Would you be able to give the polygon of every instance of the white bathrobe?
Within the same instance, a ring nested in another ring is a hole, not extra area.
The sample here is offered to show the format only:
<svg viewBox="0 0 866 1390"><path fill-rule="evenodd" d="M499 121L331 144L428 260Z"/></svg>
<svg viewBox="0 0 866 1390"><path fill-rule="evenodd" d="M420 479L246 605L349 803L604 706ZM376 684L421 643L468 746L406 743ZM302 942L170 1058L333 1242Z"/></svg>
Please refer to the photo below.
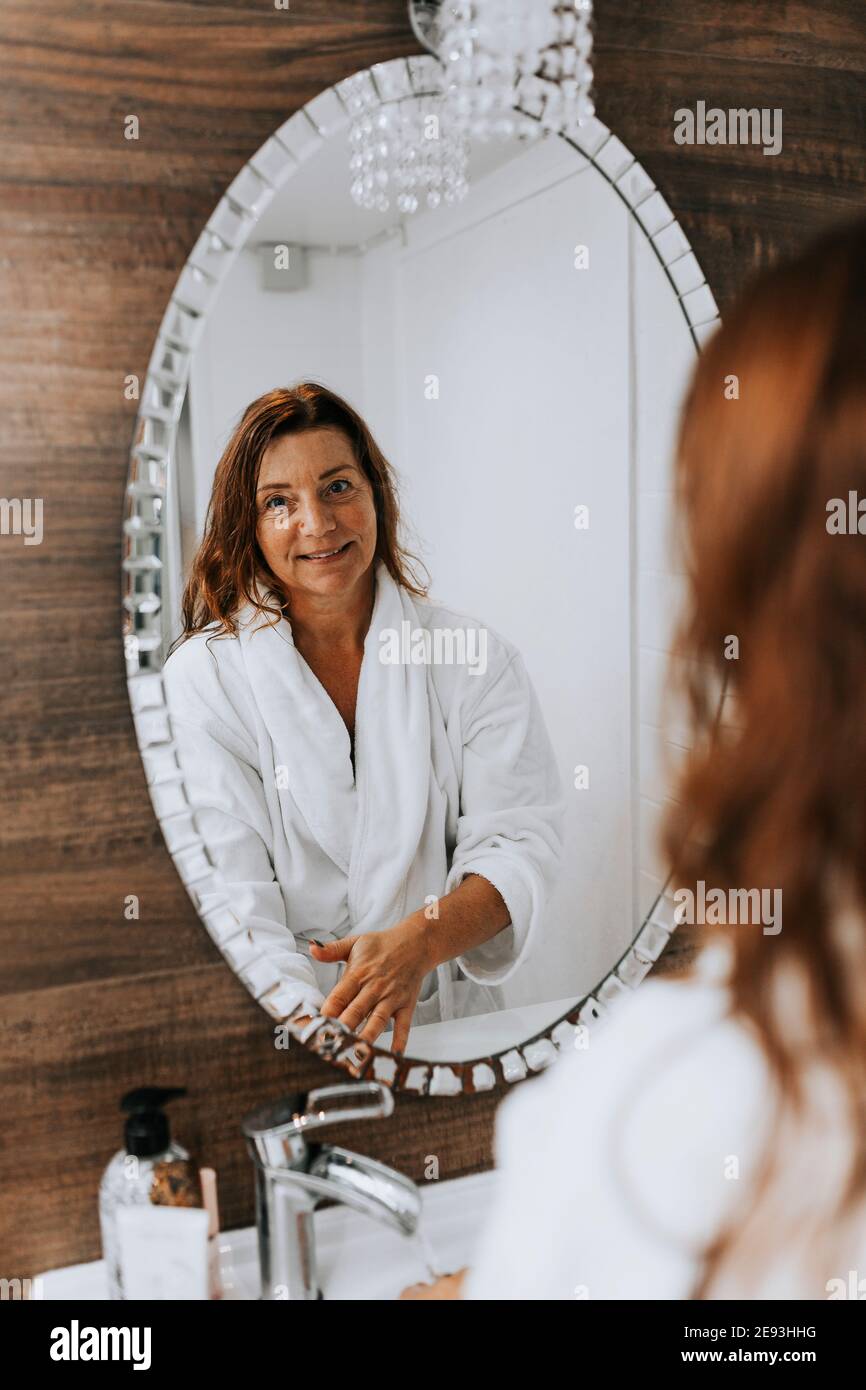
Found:
<svg viewBox="0 0 866 1390"><path fill-rule="evenodd" d="M732 1013L729 944L712 939L688 980L651 979L616 1003L594 1031L590 1048L561 1056L542 1077L517 1087L497 1111L495 1191L462 1294L467 1301L687 1300L701 1269L700 1253L716 1235L747 1212L768 1144L779 1161L769 1203L749 1243L710 1291L711 1298L727 1300L811 1300L851 1296L849 1271L866 1272L866 1211L849 1212L843 1226L845 1249L826 1248L821 1235L832 1229L856 1151L856 1130L842 1081L806 1034L805 982L792 970L776 994L779 1019L800 1042L805 1071L805 1111L788 1116L780 1132L775 1131L774 1078L751 1026ZM584 1326L589 1333L593 1316L588 1308Z"/></svg>
<svg viewBox="0 0 866 1390"><path fill-rule="evenodd" d="M517 649L487 628L486 672L458 664L382 661L386 632L479 628L473 620L408 594L379 562L373 613L365 644L357 698L353 771L349 733L337 708L294 645L289 621L271 622L250 607L240 614L237 637L200 633L179 646L165 665L164 678L173 731L198 828L220 876L220 899L227 900L253 945L277 972L281 1004L314 1012L339 978L340 967L313 961L308 944L385 929L452 890L470 873L482 875L500 891L512 922L493 939L428 974L412 1021L427 1023L502 1007L499 989L543 939L545 910L562 850L561 782L535 694Z"/></svg>

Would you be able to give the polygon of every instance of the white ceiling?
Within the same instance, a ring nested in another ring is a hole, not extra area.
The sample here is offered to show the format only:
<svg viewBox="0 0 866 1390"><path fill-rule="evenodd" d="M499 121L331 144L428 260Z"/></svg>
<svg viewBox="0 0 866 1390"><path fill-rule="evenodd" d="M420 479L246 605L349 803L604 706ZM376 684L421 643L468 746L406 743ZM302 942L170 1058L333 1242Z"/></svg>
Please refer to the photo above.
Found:
<svg viewBox="0 0 866 1390"><path fill-rule="evenodd" d="M357 245L406 220L394 207L384 213L359 208L350 197L349 145L347 131L343 130L326 140L308 160L300 166L276 195L256 226L251 244L274 243L329 245ZM493 170L534 148L518 141L493 140L487 143L476 143L472 149L467 172L471 188ZM411 216L412 223L436 214L425 209Z"/></svg>

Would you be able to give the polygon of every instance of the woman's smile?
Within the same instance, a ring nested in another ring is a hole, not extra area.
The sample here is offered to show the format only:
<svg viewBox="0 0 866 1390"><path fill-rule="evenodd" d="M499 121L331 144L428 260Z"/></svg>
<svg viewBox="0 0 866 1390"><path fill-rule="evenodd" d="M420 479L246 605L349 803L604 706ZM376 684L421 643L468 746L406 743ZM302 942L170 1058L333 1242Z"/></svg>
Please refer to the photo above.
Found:
<svg viewBox="0 0 866 1390"><path fill-rule="evenodd" d="M349 541L337 548L325 551L309 552L297 557L300 559L313 562L317 564L325 564L337 560L342 557L353 543L352 541Z"/></svg>

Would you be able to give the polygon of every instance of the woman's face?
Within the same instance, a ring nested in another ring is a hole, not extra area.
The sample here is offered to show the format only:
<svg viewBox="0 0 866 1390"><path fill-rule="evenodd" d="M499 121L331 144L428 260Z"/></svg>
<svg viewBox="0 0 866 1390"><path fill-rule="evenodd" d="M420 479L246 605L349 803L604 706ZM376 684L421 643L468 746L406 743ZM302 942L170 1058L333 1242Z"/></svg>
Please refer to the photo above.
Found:
<svg viewBox="0 0 866 1390"><path fill-rule="evenodd" d="M263 557L291 600L293 593L330 598L346 594L367 575L373 561L378 533L372 487L356 461L348 437L338 428L324 427L278 437L263 454L257 488L257 538Z"/></svg>

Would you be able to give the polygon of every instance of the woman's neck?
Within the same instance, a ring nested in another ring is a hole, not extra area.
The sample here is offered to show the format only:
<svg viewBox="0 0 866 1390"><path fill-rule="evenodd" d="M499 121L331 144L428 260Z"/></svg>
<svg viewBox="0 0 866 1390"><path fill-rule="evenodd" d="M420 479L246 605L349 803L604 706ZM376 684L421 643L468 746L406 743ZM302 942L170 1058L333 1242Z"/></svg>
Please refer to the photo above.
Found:
<svg viewBox="0 0 866 1390"><path fill-rule="evenodd" d="M349 593L335 596L320 596L294 592L287 600L283 610L292 628L293 640L300 650L314 651L327 649L362 650L371 620L374 602L374 586L371 574L369 583L355 586Z"/></svg>

